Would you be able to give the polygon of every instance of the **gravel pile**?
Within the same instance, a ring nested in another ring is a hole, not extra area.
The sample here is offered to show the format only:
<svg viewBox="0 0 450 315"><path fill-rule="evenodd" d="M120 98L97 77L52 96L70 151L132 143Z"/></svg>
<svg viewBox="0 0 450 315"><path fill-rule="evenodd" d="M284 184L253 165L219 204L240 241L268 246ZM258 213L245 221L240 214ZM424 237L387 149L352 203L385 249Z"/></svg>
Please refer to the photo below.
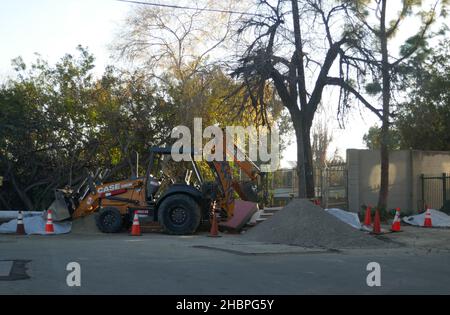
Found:
<svg viewBox="0 0 450 315"><path fill-rule="evenodd" d="M97 234L101 233L97 227L96 225L95 218L95 214L93 214L85 217L79 218L72 221L72 233L89 234L93 234L93 233Z"/></svg>
<svg viewBox="0 0 450 315"><path fill-rule="evenodd" d="M312 204L310 201L302 199L295 199L286 206L286 207L274 214L271 218L264 222L249 230L243 237L249 240L271 243L295 245L307 247L340 248L370 248L386 246L386 243L370 235L355 229L326 212L321 208Z"/></svg>

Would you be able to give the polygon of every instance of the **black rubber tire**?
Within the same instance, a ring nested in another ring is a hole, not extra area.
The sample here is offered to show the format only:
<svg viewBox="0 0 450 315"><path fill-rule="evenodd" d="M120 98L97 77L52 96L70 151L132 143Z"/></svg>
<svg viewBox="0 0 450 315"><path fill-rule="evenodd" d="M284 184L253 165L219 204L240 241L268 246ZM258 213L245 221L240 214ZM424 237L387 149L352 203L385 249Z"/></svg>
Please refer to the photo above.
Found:
<svg viewBox="0 0 450 315"><path fill-rule="evenodd" d="M192 198L187 195L181 194L175 194L166 198L161 204L158 209L158 221L166 233L174 235L187 235L195 233L200 224L201 218L201 209L197 202Z"/></svg>
<svg viewBox="0 0 450 315"><path fill-rule="evenodd" d="M123 224L123 220L122 216L120 212L117 208L111 207L107 207L100 210L96 217L96 224L99 230L104 233L118 233L122 230Z"/></svg>

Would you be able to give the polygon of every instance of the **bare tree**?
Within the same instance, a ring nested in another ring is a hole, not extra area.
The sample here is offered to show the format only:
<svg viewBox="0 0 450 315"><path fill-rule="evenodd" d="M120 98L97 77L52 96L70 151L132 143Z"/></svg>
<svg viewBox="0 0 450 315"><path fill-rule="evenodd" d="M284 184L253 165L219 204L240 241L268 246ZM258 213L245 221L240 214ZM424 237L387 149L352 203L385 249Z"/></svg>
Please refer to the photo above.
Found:
<svg viewBox="0 0 450 315"><path fill-rule="evenodd" d="M275 2L259 0L257 10L264 15L245 20L238 32L241 38L254 37L247 47L235 68L234 74L243 80L243 87L247 92L255 107L261 107L263 113L265 105L261 97L265 84L274 84L278 94L291 116L297 140L297 168L299 180L299 197L314 198L314 184L311 139L311 127L325 87L340 82L347 83L340 88L349 92L356 92L347 82L348 77L341 65L348 60L339 57L343 51L343 47L356 39L357 33L345 27L345 17L350 5L348 1L292 0L279 0ZM339 100L344 102L346 97Z"/></svg>
<svg viewBox="0 0 450 315"><path fill-rule="evenodd" d="M328 126L329 124L326 117L315 123L313 127L312 138L312 142L313 160L314 168L324 168L327 162L327 153L333 138L332 134Z"/></svg>
<svg viewBox="0 0 450 315"><path fill-rule="evenodd" d="M225 13L204 12L206 8L210 7L211 3L202 4L198 1L190 2L190 7L197 8L193 10L186 10L140 5L131 10L113 47L119 57L143 65L158 78L164 80L168 79L164 74L168 72L177 80L183 82L201 69L208 58L213 58L213 52L222 48L229 34L234 15ZM232 1L222 5L231 8L236 4ZM216 2L215 7L220 6Z"/></svg>

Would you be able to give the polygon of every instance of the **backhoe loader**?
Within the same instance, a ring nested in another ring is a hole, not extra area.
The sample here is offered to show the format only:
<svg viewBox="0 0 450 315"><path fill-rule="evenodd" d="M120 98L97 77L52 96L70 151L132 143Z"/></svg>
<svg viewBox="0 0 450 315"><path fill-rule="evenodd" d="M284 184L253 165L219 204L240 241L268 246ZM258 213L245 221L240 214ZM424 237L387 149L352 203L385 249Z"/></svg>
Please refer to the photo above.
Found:
<svg viewBox="0 0 450 315"><path fill-rule="evenodd" d="M178 235L192 234L197 230L202 221L209 221L213 200L219 205L220 215L225 221L232 218L235 210L235 193L243 200L256 202L255 184L262 179L263 175L257 166L249 160L239 161L235 163L249 178L249 182L243 184L233 179L230 163L226 161L206 163L214 175L215 180L207 182L203 177L198 164L194 159L192 151L190 162L176 162L176 167L171 169L167 167L171 159L171 148L163 148L155 147L150 150L150 159L145 176L105 184L101 182L106 173L90 174L78 188L74 189L69 188L57 190L55 194L55 200L48 209L52 209L54 221L71 220L95 214L97 227L104 233L116 233L129 226L135 212L159 223L166 233Z"/></svg>

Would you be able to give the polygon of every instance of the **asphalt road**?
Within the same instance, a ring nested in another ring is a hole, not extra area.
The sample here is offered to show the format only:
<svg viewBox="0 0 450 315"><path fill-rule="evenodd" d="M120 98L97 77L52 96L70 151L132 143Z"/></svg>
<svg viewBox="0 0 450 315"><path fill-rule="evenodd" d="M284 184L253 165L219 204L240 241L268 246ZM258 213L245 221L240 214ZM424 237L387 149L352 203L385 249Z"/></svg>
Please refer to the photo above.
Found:
<svg viewBox="0 0 450 315"><path fill-rule="evenodd" d="M29 279L12 281L0 280L0 294L235 294L390 294L395 293L418 294L450 294L450 249L430 247L370 250L344 250L340 252L314 251L286 246L253 244L242 245L239 236L229 235L215 240L204 235L185 237L168 236L159 234L147 234L141 237L131 237L125 234L113 235L72 235L47 237L39 236L24 237L12 236L0 236L0 261L29 260L26 266ZM81 267L81 287L69 287L66 282L67 274L66 267L69 262L78 262ZM378 262L381 267L381 287L369 287L365 281L369 272L366 268L369 262ZM3 269L10 264L3 262Z"/></svg>

